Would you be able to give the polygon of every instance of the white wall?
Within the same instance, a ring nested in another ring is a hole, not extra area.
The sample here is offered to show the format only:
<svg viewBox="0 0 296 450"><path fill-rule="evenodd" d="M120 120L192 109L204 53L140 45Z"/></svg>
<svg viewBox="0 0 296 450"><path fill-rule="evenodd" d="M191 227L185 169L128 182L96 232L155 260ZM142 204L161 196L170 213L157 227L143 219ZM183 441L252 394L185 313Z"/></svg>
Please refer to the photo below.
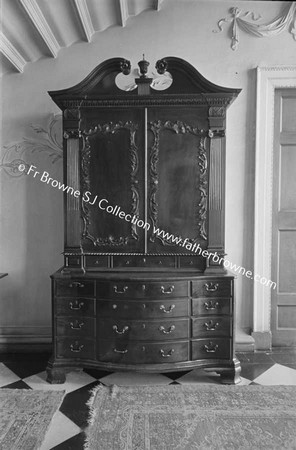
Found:
<svg viewBox="0 0 296 450"><path fill-rule="evenodd" d="M26 66L24 74L6 74L2 80L2 106L3 110L2 155L8 156L4 145L8 146L17 141L23 141L24 137L40 140L43 133L36 133L29 124L39 124L46 127L51 115L60 112L48 95L46 91L63 89L78 83L98 64L111 57L126 57L135 66L143 54L153 65L160 58L167 56L181 57L193 65L205 77L214 83L231 88L242 88L242 92L228 111L227 132L226 248L230 261L251 270L253 265L254 176L255 72L256 66L295 64L296 44L288 30L274 38L256 38L241 31L238 51L231 51L228 24L223 32L218 34L212 32L218 20L227 16L230 7L237 6L244 11L250 10L263 16L263 22L273 19L285 7L285 2L234 2L182 0L164 0L160 12L148 11L135 18L129 20L125 28L113 27L96 35L91 44L79 43L61 51L56 59L45 58ZM0 336L16 334L49 337L51 320L49 275L62 265L63 229L62 194L54 188L45 185L29 176L13 177L1 170L1 255L0 272L9 272L9 276L1 280L0 325ZM250 328L252 324L252 282L239 274L237 282L237 311L239 328ZM39 171L47 170L55 179L62 179L61 159L53 164L48 153L26 150L22 158L37 166Z"/></svg>

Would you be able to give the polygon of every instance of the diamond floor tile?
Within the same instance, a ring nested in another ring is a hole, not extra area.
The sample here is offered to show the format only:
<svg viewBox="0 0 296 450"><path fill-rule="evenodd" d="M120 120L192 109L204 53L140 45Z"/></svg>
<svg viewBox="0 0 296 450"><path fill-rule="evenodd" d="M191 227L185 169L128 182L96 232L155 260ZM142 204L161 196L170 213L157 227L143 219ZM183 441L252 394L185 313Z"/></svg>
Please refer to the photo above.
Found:
<svg viewBox="0 0 296 450"><path fill-rule="evenodd" d="M172 380L164 375L158 374L150 374L130 372L116 372L118 373L113 373L107 376L100 378L99 381L105 385L109 386L114 384L124 386L141 385L145 385L158 384L166 385L170 384Z"/></svg>
<svg viewBox="0 0 296 450"><path fill-rule="evenodd" d="M275 364L263 373L258 377L253 380L256 383L263 385L296 385L296 370L279 364Z"/></svg>
<svg viewBox="0 0 296 450"><path fill-rule="evenodd" d="M87 385L92 383L97 380L83 371L75 371L67 373L66 380L64 384L51 384L46 381L46 372L44 371L38 374L28 377L24 378L23 382L24 381L33 389L64 391L68 393Z"/></svg>
<svg viewBox="0 0 296 450"><path fill-rule="evenodd" d="M65 415L58 411L53 418L42 445L39 450L50 450L56 446L73 437L81 432L80 428L76 425L69 419Z"/></svg>
<svg viewBox="0 0 296 450"><path fill-rule="evenodd" d="M20 380L20 377L18 376L3 363L0 363L0 388L9 384L11 384Z"/></svg>

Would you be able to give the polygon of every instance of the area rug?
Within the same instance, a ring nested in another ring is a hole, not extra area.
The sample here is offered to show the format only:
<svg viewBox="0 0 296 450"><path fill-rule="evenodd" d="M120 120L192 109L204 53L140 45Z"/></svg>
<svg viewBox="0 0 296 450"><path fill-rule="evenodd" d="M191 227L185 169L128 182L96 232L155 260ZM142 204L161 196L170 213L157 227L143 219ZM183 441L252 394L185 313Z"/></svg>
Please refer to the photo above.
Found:
<svg viewBox="0 0 296 450"><path fill-rule="evenodd" d="M86 435L85 449L96 450L174 450L213 449L217 450L244 449L256 450L287 449L296 449L296 388L291 386L215 386L201 385L197 386L170 385L166 386L107 387L99 386L95 389L89 402L90 410L90 420Z"/></svg>
<svg viewBox="0 0 296 450"><path fill-rule="evenodd" d="M54 414L58 409L62 401L64 393L63 391L47 391L24 389L0 389L0 450L36 450L40 448L49 425Z"/></svg>

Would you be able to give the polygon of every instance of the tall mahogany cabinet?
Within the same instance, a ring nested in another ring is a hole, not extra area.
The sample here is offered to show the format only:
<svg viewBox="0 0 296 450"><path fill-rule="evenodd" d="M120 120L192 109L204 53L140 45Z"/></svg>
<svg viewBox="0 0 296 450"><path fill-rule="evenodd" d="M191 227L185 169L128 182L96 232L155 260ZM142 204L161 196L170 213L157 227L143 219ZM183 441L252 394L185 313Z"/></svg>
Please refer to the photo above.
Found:
<svg viewBox="0 0 296 450"><path fill-rule="evenodd" d="M131 370L151 372L179 371L199 367L213 368L220 374L223 383L239 383L240 364L234 353L235 306L234 277L223 268L224 243L225 181L225 138L226 110L239 93L239 89L230 89L212 84L188 63L180 58L168 57L156 62L154 73L148 75L148 63L143 57L135 78L129 61L121 58L110 59L97 66L92 73L75 87L48 93L63 112L65 241L63 267L52 275L53 355L48 365L48 380L53 383L63 383L67 370L79 367L93 367L108 370ZM125 79L130 81L124 90L122 84Z"/></svg>

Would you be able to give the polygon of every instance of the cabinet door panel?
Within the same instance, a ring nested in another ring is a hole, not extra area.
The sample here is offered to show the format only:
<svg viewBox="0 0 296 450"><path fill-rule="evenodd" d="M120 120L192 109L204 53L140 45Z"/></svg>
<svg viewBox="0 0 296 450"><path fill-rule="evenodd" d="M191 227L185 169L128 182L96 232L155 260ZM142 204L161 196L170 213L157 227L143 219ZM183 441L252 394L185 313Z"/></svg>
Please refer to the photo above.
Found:
<svg viewBox="0 0 296 450"><path fill-rule="evenodd" d="M103 111L97 108L83 111L83 148L81 152L82 165L81 178L82 191L83 249L88 250L121 252L134 251L143 251L144 246L143 237L143 228L136 226L135 219L143 217L143 188L144 168L143 147L144 124L141 110L113 110Z"/></svg>
<svg viewBox="0 0 296 450"><path fill-rule="evenodd" d="M208 182L207 127L205 111L201 108L152 109L148 114L148 197L147 202L148 216L151 226L148 235L148 251L153 252L161 252L190 253L195 243L205 248L207 241L207 186ZM173 242L169 235L180 239L180 243ZM156 228L168 235L154 233ZM187 241L182 244L181 239Z"/></svg>

